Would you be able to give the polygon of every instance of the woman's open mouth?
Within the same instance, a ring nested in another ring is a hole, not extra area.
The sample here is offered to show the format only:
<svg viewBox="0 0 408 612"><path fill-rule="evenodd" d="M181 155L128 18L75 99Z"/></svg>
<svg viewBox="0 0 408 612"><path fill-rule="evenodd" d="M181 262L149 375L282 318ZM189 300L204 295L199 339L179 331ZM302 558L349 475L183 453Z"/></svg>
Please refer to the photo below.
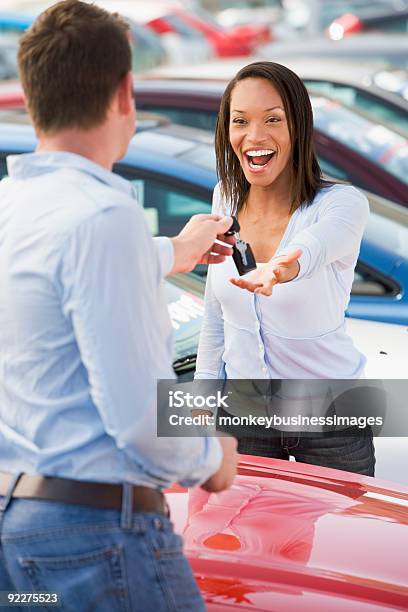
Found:
<svg viewBox="0 0 408 612"><path fill-rule="evenodd" d="M270 149L266 149L264 150L250 150L245 152L245 156L249 167L251 171L260 172L266 168L274 156L277 151Z"/></svg>

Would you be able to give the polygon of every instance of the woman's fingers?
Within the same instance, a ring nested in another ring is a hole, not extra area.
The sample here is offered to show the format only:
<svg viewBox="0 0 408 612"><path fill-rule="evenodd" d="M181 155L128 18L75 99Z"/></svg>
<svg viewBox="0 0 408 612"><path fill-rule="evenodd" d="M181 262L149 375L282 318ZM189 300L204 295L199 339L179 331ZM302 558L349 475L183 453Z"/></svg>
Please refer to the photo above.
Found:
<svg viewBox="0 0 408 612"><path fill-rule="evenodd" d="M248 291L253 292L258 288L262 287L262 283L256 282L252 282L249 280L241 278L237 279L235 278L231 278L230 281L232 284L238 287L243 289L247 289Z"/></svg>
<svg viewBox="0 0 408 612"><path fill-rule="evenodd" d="M272 288L260 287L255 290L254 293L263 295L268 296L272 295Z"/></svg>
<svg viewBox="0 0 408 612"><path fill-rule="evenodd" d="M273 270L268 268L267 266L263 266L243 277L230 279L230 282L236 286L243 289L260 294L271 296L273 287L279 280L279 272L277 273Z"/></svg>
<svg viewBox="0 0 408 612"><path fill-rule="evenodd" d="M262 287L256 290L256 293L258 293L269 296L272 295L273 286L277 283L277 281L276 277L273 277L264 282Z"/></svg>

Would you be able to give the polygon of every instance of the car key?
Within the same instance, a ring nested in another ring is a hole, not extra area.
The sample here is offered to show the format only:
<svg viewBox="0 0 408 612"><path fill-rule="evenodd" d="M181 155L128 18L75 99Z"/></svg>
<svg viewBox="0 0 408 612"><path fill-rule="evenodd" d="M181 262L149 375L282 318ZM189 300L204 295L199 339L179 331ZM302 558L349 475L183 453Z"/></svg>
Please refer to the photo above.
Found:
<svg viewBox="0 0 408 612"><path fill-rule="evenodd" d="M240 239L239 235L240 227L239 223L236 217L232 216L233 222L229 230L224 234L228 236L235 234L237 240L235 245L233 245L233 259L239 274L241 276L256 268L256 262L250 244Z"/></svg>

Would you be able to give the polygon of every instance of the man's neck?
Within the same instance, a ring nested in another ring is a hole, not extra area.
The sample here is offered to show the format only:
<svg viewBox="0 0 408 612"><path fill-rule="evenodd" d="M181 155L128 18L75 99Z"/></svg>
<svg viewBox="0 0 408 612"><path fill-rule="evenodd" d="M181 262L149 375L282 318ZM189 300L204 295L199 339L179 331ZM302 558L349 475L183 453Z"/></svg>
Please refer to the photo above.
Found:
<svg viewBox="0 0 408 612"><path fill-rule="evenodd" d="M67 129L51 134L39 134L39 141L36 152L52 152L61 151L73 153L84 157L100 165L111 172L113 164L116 160L116 156L112 150L111 140L106 132L98 128L94 130Z"/></svg>

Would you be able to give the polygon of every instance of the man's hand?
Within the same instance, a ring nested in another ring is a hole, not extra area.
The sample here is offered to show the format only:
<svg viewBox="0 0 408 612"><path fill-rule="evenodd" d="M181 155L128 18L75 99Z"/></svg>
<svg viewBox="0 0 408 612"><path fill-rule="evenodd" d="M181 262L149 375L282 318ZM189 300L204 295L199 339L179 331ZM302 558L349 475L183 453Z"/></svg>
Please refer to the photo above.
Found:
<svg viewBox="0 0 408 612"><path fill-rule="evenodd" d="M290 281L297 277L300 268L298 260L302 252L299 248L286 255L274 258L267 263L263 264L258 264L258 267L241 278L233 278L229 281L236 286L254 293L258 293L263 295L270 296L274 285L278 283L282 283Z"/></svg>
<svg viewBox="0 0 408 612"><path fill-rule="evenodd" d="M237 473L238 456L237 449L237 440L233 437L220 437L219 439L223 452L223 457L221 465L218 471L209 478L206 482L201 485L201 488L208 492L220 492L230 487Z"/></svg>
<svg viewBox="0 0 408 612"><path fill-rule="evenodd" d="M206 214L199 214L193 216L176 237L172 238L174 250L174 264L170 274L190 271L198 264L202 263L207 264L220 263L224 261L226 256L232 255L232 250L231 246L227 246L216 243L215 239L232 245L236 242L234 236L227 237L223 234L232 226L232 218Z"/></svg>

